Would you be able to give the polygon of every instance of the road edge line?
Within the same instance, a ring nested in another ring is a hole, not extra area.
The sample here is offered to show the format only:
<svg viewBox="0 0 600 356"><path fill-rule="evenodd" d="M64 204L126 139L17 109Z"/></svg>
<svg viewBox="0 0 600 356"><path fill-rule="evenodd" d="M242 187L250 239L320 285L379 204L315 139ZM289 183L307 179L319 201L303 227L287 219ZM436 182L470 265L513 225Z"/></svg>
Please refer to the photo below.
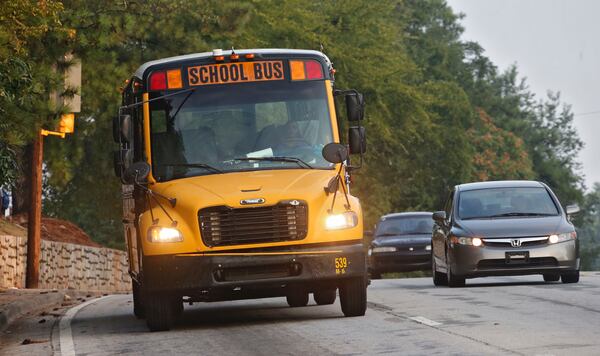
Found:
<svg viewBox="0 0 600 356"><path fill-rule="evenodd" d="M61 318L59 324L59 339L60 355L65 356L74 356L76 355L74 346L74 342L72 336L71 321L80 310L88 306L106 298L110 297L111 295L93 299L78 305L74 307L69 309Z"/></svg>

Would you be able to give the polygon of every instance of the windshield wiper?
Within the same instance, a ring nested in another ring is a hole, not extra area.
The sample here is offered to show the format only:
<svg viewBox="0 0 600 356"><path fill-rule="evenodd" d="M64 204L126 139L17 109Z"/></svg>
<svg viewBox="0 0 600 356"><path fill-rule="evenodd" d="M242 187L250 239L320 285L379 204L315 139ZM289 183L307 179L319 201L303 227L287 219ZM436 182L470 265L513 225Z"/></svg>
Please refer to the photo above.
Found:
<svg viewBox="0 0 600 356"><path fill-rule="evenodd" d="M508 212L506 213L491 215L490 217L502 217L521 216L552 216L556 214L541 213L527 212Z"/></svg>
<svg viewBox="0 0 600 356"><path fill-rule="evenodd" d="M263 161L286 162L290 162L295 163L302 167L305 167L310 169L314 169L313 167L301 159L300 158L283 156L274 156L272 157L248 157L234 158L234 160L243 161Z"/></svg>
<svg viewBox="0 0 600 356"><path fill-rule="evenodd" d="M173 163L169 164L160 164L157 166L176 167L185 167L198 168L202 168L218 173L224 173L223 171L207 164L201 163Z"/></svg>
<svg viewBox="0 0 600 356"><path fill-rule="evenodd" d="M533 216L555 216L556 214L542 213L538 213L516 212L509 212L507 213L498 214L483 216L476 216L464 218L461 219L463 220L480 219L489 219L501 217L506 217Z"/></svg>

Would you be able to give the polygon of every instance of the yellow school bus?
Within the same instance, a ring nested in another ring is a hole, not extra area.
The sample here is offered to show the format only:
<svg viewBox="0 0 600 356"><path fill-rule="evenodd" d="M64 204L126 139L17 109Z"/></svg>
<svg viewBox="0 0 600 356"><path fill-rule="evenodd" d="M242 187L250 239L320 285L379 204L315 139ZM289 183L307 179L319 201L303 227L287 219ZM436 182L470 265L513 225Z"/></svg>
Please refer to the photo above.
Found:
<svg viewBox="0 0 600 356"><path fill-rule="evenodd" d="M120 148L114 152L115 173L122 181L123 221L133 287L134 315L145 319L151 331L170 329L186 303L273 297L286 297L290 307L306 306L311 292L316 304L334 304L338 292L344 316L363 316L366 308L366 259L363 244L363 219L359 200L349 193L350 173L360 165L351 165L349 157L358 162L366 148L364 128L360 124L365 110L362 95L354 90L337 90L334 85L334 68L327 56L316 50L252 49L205 52L157 60L143 64L125 84L120 111L113 123L113 135ZM345 103L344 134L337 117L336 103Z"/></svg>

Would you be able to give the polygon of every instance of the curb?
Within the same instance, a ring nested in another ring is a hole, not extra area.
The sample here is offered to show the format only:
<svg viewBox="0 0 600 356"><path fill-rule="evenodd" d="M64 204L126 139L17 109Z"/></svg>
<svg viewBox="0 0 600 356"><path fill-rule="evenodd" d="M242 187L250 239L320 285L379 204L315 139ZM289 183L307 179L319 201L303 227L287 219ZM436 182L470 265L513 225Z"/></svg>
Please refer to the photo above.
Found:
<svg viewBox="0 0 600 356"><path fill-rule="evenodd" d="M24 293L18 293L15 300L0 306L0 333L7 328L17 319L25 315L43 312L54 308L63 306L64 303L70 303L73 305L79 304L82 298L88 299L87 294L91 299L103 294L96 292L85 292L70 290L50 290L46 291L42 290L37 292L32 291L28 291Z"/></svg>

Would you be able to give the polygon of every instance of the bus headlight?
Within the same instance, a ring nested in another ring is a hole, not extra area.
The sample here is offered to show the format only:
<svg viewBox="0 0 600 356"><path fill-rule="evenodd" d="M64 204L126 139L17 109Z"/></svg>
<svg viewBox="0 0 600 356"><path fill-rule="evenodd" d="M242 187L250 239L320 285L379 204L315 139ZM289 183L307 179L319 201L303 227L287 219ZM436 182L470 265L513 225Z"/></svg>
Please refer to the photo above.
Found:
<svg viewBox="0 0 600 356"><path fill-rule="evenodd" d="M327 216L325 223L326 230L335 230L346 229L351 228L357 226L358 222L358 217L356 213L352 211L348 211L341 214L336 214Z"/></svg>
<svg viewBox="0 0 600 356"><path fill-rule="evenodd" d="M148 231L148 239L150 242L157 243L180 242L183 241L183 236L181 232L175 228L161 227L151 227Z"/></svg>

